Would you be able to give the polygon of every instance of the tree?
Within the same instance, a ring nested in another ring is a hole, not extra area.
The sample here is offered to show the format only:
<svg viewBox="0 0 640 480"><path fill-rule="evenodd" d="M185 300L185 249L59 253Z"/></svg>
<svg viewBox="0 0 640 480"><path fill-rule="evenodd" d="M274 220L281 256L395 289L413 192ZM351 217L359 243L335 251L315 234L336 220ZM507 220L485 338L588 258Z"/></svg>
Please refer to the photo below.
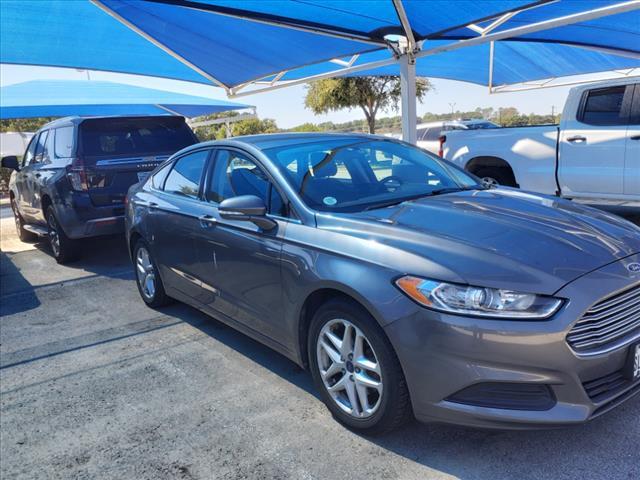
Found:
<svg viewBox="0 0 640 480"><path fill-rule="evenodd" d="M376 123L376 116L381 109L391 108L397 109L401 93L400 78L396 76L377 76L373 77L350 77L321 80L308 85L305 101L305 106L310 109L316 114L321 114L342 109L361 108L364 113L370 133L375 133ZM418 78L416 82L416 96L421 101L427 91L431 89L431 85L427 79Z"/></svg>

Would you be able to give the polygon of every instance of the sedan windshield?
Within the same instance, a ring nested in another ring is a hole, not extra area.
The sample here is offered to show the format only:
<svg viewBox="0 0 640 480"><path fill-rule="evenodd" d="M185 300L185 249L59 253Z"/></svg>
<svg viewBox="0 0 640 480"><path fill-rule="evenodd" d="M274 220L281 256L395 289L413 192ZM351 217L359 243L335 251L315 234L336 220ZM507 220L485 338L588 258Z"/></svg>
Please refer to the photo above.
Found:
<svg viewBox="0 0 640 480"><path fill-rule="evenodd" d="M333 139L266 149L265 153L280 169L308 206L321 211L352 212L385 207L407 200L468 189L482 188L475 179L461 170L417 148L393 141L360 139L356 138Z"/></svg>

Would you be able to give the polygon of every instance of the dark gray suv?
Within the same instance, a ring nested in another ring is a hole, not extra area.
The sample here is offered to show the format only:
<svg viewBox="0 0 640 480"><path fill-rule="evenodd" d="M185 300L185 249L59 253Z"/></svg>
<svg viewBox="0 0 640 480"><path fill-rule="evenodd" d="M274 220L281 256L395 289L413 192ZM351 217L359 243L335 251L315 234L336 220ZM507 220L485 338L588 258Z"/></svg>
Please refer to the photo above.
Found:
<svg viewBox="0 0 640 480"><path fill-rule="evenodd" d="M248 334L310 369L321 397L337 419L354 429L376 433L398 426L413 413L419 420L502 428L535 428L579 424L602 414L640 391L640 230L628 221L563 200L507 188L488 188L458 168L415 147L387 138L359 135L285 134L247 137L196 145L176 154L143 183L129 190L126 229L140 293L148 305L158 307L172 298L186 302Z"/></svg>
<svg viewBox="0 0 640 480"><path fill-rule="evenodd" d="M15 170L10 179L10 198L19 237L25 242L40 236L48 236L52 252L57 261L62 263L75 259L79 251L76 244L77 239L123 232L124 200L130 186L144 179L157 166L178 150L195 143L197 139L182 117L158 116L132 117L70 117L57 120L45 125L34 135L21 161L14 156L2 158L2 166Z"/></svg>

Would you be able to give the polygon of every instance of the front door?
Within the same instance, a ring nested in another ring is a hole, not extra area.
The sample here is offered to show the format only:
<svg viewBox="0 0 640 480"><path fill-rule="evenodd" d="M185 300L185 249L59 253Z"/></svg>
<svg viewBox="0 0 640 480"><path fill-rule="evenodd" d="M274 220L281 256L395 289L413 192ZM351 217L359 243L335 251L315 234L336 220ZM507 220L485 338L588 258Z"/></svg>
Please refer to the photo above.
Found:
<svg viewBox="0 0 640 480"><path fill-rule="evenodd" d="M200 263L199 276L202 280L202 285L209 293L208 306L213 309L265 335L277 340L282 336L284 329L277 327L282 318L281 255L284 231L287 221L282 198L261 167L247 155L235 150L220 149L211 163L210 171L205 186L204 196L211 208L213 218L211 227L200 232L198 244ZM273 230L264 231L251 222L222 219L218 214L217 205L225 199L240 195L254 195L263 199L272 217L279 224Z"/></svg>
<svg viewBox="0 0 640 480"><path fill-rule="evenodd" d="M155 197L152 205L148 206L153 234L151 247L167 290L177 290L179 294L197 299L202 291L197 273L199 259L196 247L196 236L201 228L201 219L203 203L200 199L200 186L210 152L209 150L200 150L177 159Z"/></svg>
<svg viewBox="0 0 640 480"><path fill-rule="evenodd" d="M629 113L633 91L633 85L621 85L587 91L578 109L576 119L564 121L560 137L559 156L560 167L559 176L561 190L566 197L594 197L612 195L619 197L624 191L625 155Z"/></svg>
<svg viewBox="0 0 640 480"><path fill-rule="evenodd" d="M36 186L35 182L37 171L40 165L39 161L42 159L42 155L46 142L48 132L46 130L34 136L25 153L20 171L16 175L17 204L24 219L28 222L34 222L36 215L36 210L34 207L34 198Z"/></svg>

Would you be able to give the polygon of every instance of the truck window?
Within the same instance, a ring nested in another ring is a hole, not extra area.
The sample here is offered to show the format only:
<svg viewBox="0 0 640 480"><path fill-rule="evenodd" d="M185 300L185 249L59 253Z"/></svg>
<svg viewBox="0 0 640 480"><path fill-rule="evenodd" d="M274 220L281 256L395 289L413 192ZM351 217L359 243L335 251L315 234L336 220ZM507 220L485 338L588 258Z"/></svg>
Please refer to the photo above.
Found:
<svg viewBox="0 0 640 480"><path fill-rule="evenodd" d="M443 128L441 127L433 127L435 128L430 128L426 133L424 137L425 142L426 141L437 141L439 138L441 134Z"/></svg>
<svg viewBox="0 0 640 480"><path fill-rule="evenodd" d="M117 157L131 157L172 154L185 147L198 142L182 117L168 117L132 118L113 118L85 120L80 126L80 144L83 156L93 159L104 157L112 158Z"/></svg>
<svg viewBox="0 0 640 480"><path fill-rule="evenodd" d="M589 91L585 100L580 120L584 123L592 125L626 125L627 121L626 116L621 113L626 87L625 85L593 90Z"/></svg>
<svg viewBox="0 0 640 480"><path fill-rule="evenodd" d="M67 127L57 128L55 131L55 154L56 158L68 158L72 156L73 138L73 129L72 125Z"/></svg>

